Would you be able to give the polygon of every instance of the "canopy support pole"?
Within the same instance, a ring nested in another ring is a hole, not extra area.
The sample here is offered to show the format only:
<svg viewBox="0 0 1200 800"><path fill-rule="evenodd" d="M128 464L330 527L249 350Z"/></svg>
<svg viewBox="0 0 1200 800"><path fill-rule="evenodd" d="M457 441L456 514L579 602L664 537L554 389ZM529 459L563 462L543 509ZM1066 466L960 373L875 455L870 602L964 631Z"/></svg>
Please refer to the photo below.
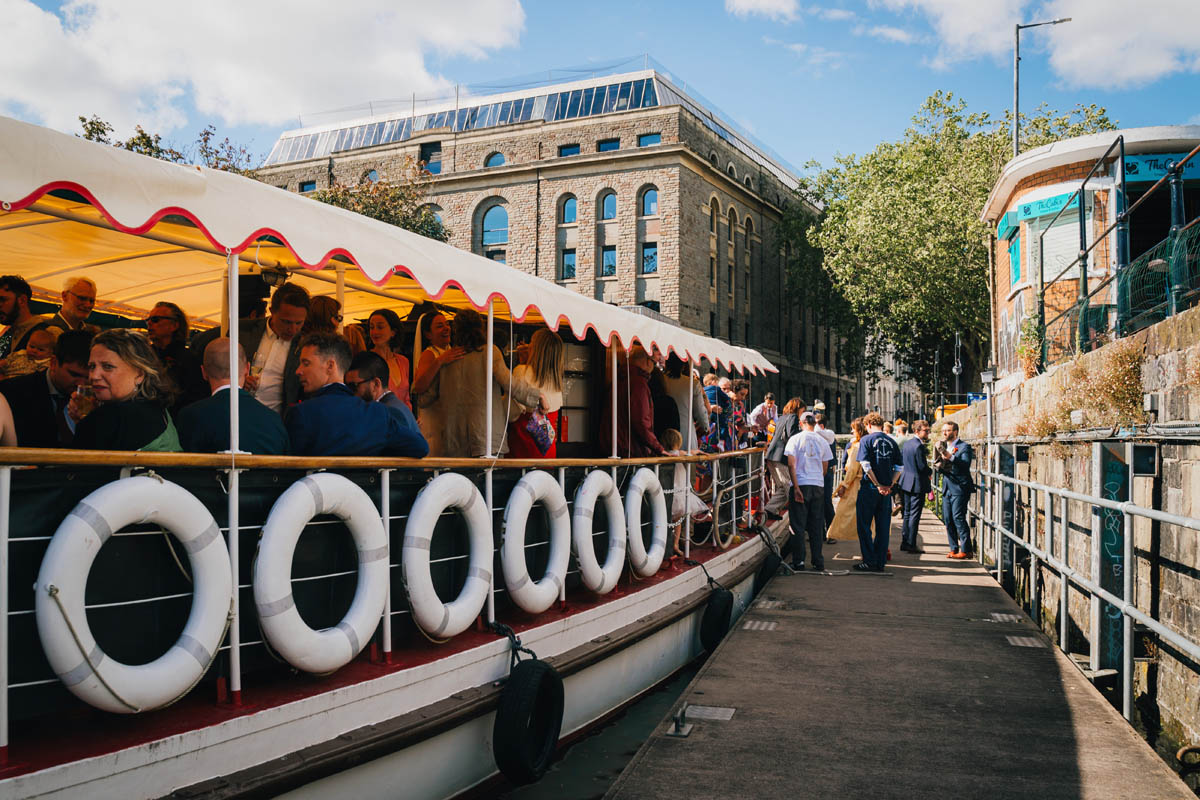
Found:
<svg viewBox="0 0 1200 800"><path fill-rule="evenodd" d="M345 266L339 263L335 266L336 274L336 291L335 298L339 307L339 313L343 315L343 322L339 323L335 328L340 332L344 329L345 298ZM414 369L416 365L411 365Z"/></svg>
<svg viewBox="0 0 1200 800"><path fill-rule="evenodd" d="M382 646L384 663L391 663L392 641L391 618L392 614L391 575L391 564L390 545L391 541L390 484L390 474L393 470L385 468L380 470L380 488L381 493L380 508L388 555L387 559L388 569L388 574L386 582L385 607L382 619Z"/></svg>
<svg viewBox="0 0 1200 800"><path fill-rule="evenodd" d="M241 361L239 357L239 300L238 283L239 257L227 248L227 329L230 351L230 369L229 410L230 422L230 465L228 481L228 543L232 576L233 594L230 612L229 643L230 650L229 675L231 700L234 706L241 706L240 621L239 510L240 486L236 458L240 448L239 433L239 386L241 374Z"/></svg>
<svg viewBox="0 0 1200 800"><path fill-rule="evenodd" d="M692 488L692 465L689 461L686 468L686 483L683 488L684 494L683 506L685 514L683 523L684 527L684 558L690 558L690 544L692 529L692 515L688 509ZM687 381L688 400L687 425L685 429L689 434L683 444L691 455L690 439L694 436L695 424L693 419L695 387L692 366L688 361L685 365ZM679 487L674 488L679 492Z"/></svg>
<svg viewBox="0 0 1200 800"><path fill-rule="evenodd" d="M495 456L492 449L493 431L493 418L494 364L493 354L494 342L494 301L489 297L487 311L486 358L485 415L485 455L493 464ZM493 498L493 470L490 465L485 472L485 499L488 510L490 524L494 532L495 516ZM489 572L489 590L486 609L488 624L495 623L495 572L493 568ZM494 549L495 541L493 533L492 541ZM492 562L494 566L494 551Z"/></svg>

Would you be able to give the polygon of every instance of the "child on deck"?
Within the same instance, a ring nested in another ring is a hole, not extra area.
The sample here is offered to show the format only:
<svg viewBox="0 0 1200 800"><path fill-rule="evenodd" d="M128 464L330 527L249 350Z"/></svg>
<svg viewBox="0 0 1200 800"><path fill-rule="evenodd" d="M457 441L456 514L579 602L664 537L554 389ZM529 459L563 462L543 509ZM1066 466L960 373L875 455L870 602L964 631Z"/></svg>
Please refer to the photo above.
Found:
<svg viewBox="0 0 1200 800"><path fill-rule="evenodd" d="M675 529L673 541L674 555L682 557L684 553L679 544L680 536L683 528L682 521L687 514L700 515L707 515L709 511L708 507L700 497L693 491L688 483L686 465L677 462L674 467L670 516L671 524ZM690 455L681 449L683 441L681 432L669 428L664 431L660 441L669 456Z"/></svg>
<svg viewBox="0 0 1200 800"><path fill-rule="evenodd" d="M12 354L8 359L3 362L4 377L9 378L23 376L44 369L48 368L50 358L53 353L56 338L55 331L44 329L40 329L32 332L29 336L25 349Z"/></svg>

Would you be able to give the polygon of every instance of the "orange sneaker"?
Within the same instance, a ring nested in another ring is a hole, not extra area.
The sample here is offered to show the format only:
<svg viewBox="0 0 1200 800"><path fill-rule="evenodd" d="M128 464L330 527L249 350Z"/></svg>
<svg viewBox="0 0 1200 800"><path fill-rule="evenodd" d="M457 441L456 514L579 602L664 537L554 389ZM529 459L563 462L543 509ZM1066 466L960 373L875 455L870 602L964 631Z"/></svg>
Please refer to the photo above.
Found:
<svg viewBox="0 0 1200 800"><path fill-rule="evenodd" d="M955 559L959 557L959 554L957 550L954 550L947 554L945 558L951 559Z"/></svg>
<svg viewBox="0 0 1200 800"><path fill-rule="evenodd" d="M959 560L963 560L968 558L967 554L960 552L955 552L948 557Z"/></svg>

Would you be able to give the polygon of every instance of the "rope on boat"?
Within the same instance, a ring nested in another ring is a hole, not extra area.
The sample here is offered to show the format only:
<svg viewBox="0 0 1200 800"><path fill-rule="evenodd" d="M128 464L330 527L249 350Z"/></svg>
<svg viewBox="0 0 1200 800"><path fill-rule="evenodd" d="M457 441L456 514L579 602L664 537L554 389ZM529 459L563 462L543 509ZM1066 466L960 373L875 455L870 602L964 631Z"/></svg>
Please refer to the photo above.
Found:
<svg viewBox="0 0 1200 800"><path fill-rule="evenodd" d="M530 659L535 660L537 657L535 653L528 648L523 646L520 639L511 627L498 621L489 622L489 628L498 635L507 637L511 646L511 662L510 669L514 669L521 660L520 653L526 653Z"/></svg>
<svg viewBox="0 0 1200 800"><path fill-rule="evenodd" d="M126 700L108 683L92 661L83 645L75 628L63 604L58 586L51 584L46 591L58 608L85 662L102 685L115 699L135 713L141 713L142 709ZM216 660L221 648L217 647L213 649L208 662L200 672L195 680L173 699L168 702L156 707L156 709L166 708L189 694L206 674ZM233 619L232 601L226 617L225 626L219 640L225 639Z"/></svg>
<svg viewBox="0 0 1200 800"><path fill-rule="evenodd" d="M86 649L83 645L75 628L63 604L58 587L52 584L48 588L48 594L55 602L85 662L106 690L120 703L135 713L140 713L142 709L126 700L108 683L92 661Z"/></svg>

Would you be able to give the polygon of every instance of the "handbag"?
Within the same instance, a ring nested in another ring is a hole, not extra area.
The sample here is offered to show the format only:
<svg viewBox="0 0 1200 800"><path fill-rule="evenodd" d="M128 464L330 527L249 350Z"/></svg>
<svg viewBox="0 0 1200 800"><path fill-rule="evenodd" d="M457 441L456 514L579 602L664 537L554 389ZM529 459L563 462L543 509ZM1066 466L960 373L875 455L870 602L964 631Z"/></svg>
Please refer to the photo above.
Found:
<svg viewBox="0 0 1200 800"><path fill-rule="evenodd" d="M556 437L556 430L545 414L537 410L529 413L529 418L525 423L524 428L543 455L547 453L554 444Z"/></svg>

